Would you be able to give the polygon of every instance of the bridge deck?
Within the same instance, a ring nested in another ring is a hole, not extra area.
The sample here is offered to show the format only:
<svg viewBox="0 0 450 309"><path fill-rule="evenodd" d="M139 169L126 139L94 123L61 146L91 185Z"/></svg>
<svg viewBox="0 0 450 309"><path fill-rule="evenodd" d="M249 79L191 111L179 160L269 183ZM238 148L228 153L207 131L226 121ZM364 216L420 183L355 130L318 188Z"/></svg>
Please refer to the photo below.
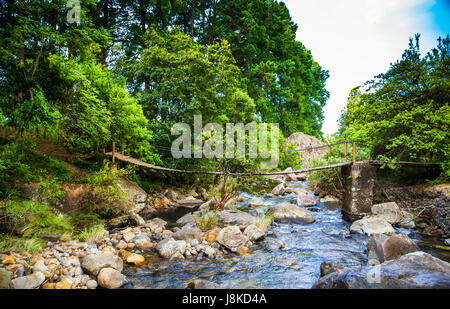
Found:
<svg viewBox="0 0 450 309"><path fill-rule="evenodd" d="M162 171L183 173L198 174L224 175L235 176L248 176L271 175L279 175L294 174L305 173L320 170L352 165L351 161L339 163L323 166L291 171L270 172L238 173L227 173L215 171L198 171L188 170L174 169L158 166L141 161L134 158L123 155L120 153L114 153L114 157L119 160L125 162L150 169ZM410 162L403 162L401 161L396 163L403 166L420 167L435 167L439 165L432 163ZM363 161L357 161L356 164L364 164L379 165L386 164L386 162L375 160L367 160ZM112 157L112 151L104 154Z"/></svg>

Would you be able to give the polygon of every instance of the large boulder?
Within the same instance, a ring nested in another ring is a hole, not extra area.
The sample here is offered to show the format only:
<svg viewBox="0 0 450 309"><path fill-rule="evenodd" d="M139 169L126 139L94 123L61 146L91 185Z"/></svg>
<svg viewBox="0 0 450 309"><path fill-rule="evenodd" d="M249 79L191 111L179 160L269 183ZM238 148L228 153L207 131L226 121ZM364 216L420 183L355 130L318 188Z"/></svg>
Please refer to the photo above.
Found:
<svg viewBox="0 0 450 309"><path fill-rule="evenodd" d="M81 267L88 273L95 276L99 273L101 269L106 268L112 268L120 272L123 270L123 263L122 259L118 256L108 253L102 253L100 254L91 254L86 256L81 259Z"/></svg>
<svg viewBox="0 0 450 309"><path fill-rule="evenodd" d="M244 246L247 244L248 240L246 236L241 232L239 227L237 226L230 226L223 228L218 234L216 240L218 243L231 250L235 250L239 247Z"/></svg>
<svg viewBox="0 0 450 309"><path fill-rule="evenodd" d="M422 251L417 251L401 256L399 259L387 261L379 265L347 268L330 274L320 279L314 284L312 288L321 289L407 289L411 288L418 289L422 289L426 288L433 289L439 288L444 289L450 288L450 264Z"/></svg>
<svg viewBox="0 0 450 309"><path fill-rule="evenodd" d="M244 231L244 234L249 240L253 242L263 239L265 236L264 232L259 229L256 225L252 224L253 225L249 225Z"/></svg>
<svg viewBox="0 0 450 309"><path fill-rule="evenodd" d="M394 225L401 221L403 217L402 211L401 210L395 202L386 202L388 203L377 204L372 206L371 211L371 213L375 216L382 218L392 225Z"/></svg>
<svg viewBox="0 0 450 309"><path fill-rule="evenodd" d="M184 255L184 254L186 250L186 242L183 240L176 240L171 237L163 240L157 244L156 249L161 257L165 258L169 258L173 256L174 254L178 253L182 255Z"/></svg>
<svg viewBox="0 0 450 309"><path fill-rule="evenodd" d="M183 240L187 243L194 239L199 240L197 241L202 242L203 238L203 236L202 231L198 228L188 227L180 229L171 236L176 240Z"/></svg>
<svg viewBox="0 0 450 309"><path fill-rule="evenodd" d="M120 288L129 282L125 275L121 274L120 272L115 269L111 268L103 268L99 273L97 277L97 281L100 286L106 289L118 289Z"/></svg>
<svg viewBox="0 0 450 309"><path fill-rule="evenodd" d="M297 149L303 149L315 147L319 146L323 146L326 144L321 141L316 138L316 137L305 134L301 132L297 132L289 136L285 141L286 148L290 143ZM322 157L329 150L325 147L320 148L302 151L299 156L301 157L303 161L308 159L311 157Z"/></svg>
<svg viewBox="0 0 450 309"><path fill-rule="evenodd" d="M122 179L117 185L125 194L128 202L132 205L131 212L136 214L145 208L146 204L147 197L147 193L141 188L131 181L126 179Z"/></svg>
<svg viewBox="0 0 450 309"><path fill-rule="evenodd" d="M396 235L390 236L383 234L373 234L370 239L367 246L368 256L369 262L374 262L382 263L388 260L396 259L403 255L413 252L418 251L418 249L414 242L406 235Z"/></svg>
<svg viewBox="0 0 450 309"><path fill-rule="evenodd" d="M350 227L350 232L355 233L370 235L375 234L395 234L394 228L385 220L381 218L377 217L370 217L368 216L354 222L352 224Z"/></svg>
<svg viewBox="0 0 450 309"><path fill-rule="evenodd" d="M271 207L268 212L269 215L273 216L274 221L290 221L298 223L309 224L315 222L314 217L305 210L293 204L287 203L280 203L282 204L277 204Z"/></svg>
<svg viewBox="0 0 450 309"><path fill-rule="evenodd" d="M45 281L45 275L41 272L37 271L27 276L19 277L10 281L10 288L13 289L35 289L39 288L41 284Z"/></svg>
<svg viewBox="0 0 450 309"><path fill-rule="evenodd" d="M236 225L240 227L238 228L244 229L248 226L255 223L255 218L249 214L245 212L237 210L224 210L217 213L218 219L220 223L226 226L229 225Z"/></svg>

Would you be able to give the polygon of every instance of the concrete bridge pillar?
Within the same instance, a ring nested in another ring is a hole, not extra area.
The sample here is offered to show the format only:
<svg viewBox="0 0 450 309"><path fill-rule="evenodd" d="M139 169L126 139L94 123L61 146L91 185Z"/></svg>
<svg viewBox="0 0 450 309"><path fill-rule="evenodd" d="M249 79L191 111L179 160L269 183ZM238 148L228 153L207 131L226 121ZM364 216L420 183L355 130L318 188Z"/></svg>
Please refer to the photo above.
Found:
<svg viewBox="0 0 450 309"><path fill-rule="evenodd" d="M357 220L370 213L373 200L373 190L376 171L376 167L369 164L357 163L352 165L343 167L342 172L345 180L344 187L345 187L344 200L342 210L343 216L351 221Z"/></svg>

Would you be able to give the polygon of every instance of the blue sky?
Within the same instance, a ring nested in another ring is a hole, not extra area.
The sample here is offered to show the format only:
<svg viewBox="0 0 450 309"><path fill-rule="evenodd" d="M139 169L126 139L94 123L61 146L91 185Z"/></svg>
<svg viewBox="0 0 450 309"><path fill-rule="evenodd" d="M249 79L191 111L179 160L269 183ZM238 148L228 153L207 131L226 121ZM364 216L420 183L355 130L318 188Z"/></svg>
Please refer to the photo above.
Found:
<svg viewBox="0 0 450 309"><path fill-rule="evenodd" d="M403 52L408 46L409 37L413 37L415 33L421 33L421 49L424 54L436 45L436 38L450 34L450 0L295 0L284 0L294 21L298 24L297 39L310 49L315 59L322 67L330 72L330 77L327 83L327 89L330 93L330 97L325 108L325 119L323 130L325 134L334 133L338 127L337 121L345 105L350 90L360 84L378 74L387 70L390 63L400 59Z"/></svg>

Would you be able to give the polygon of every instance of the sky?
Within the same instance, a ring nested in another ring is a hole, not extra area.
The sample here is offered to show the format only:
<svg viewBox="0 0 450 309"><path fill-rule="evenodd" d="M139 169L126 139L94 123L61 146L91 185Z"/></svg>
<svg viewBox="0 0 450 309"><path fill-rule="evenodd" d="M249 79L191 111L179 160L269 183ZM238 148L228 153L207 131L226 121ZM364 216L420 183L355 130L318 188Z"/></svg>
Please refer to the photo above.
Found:
<svg viewBox="0 0 450 309"><path fill-rule="evenodd" d="M390 64L401 58L402 53L408 46L409 38L413 37L416 32L421 34L420 43L423 54L436 46L438 36L443 37L450 33L450 0L295 0L283 0L289 10L293 20L298 25L297 40L302 42L311 51L314 58L324 69L329 71L330 76L326 84L326 89L330 92L330 97L324 110L325 119L322 131L327 135L337 132L339 117L346 103L350 90L380 73L386 72Z"/></svg>

